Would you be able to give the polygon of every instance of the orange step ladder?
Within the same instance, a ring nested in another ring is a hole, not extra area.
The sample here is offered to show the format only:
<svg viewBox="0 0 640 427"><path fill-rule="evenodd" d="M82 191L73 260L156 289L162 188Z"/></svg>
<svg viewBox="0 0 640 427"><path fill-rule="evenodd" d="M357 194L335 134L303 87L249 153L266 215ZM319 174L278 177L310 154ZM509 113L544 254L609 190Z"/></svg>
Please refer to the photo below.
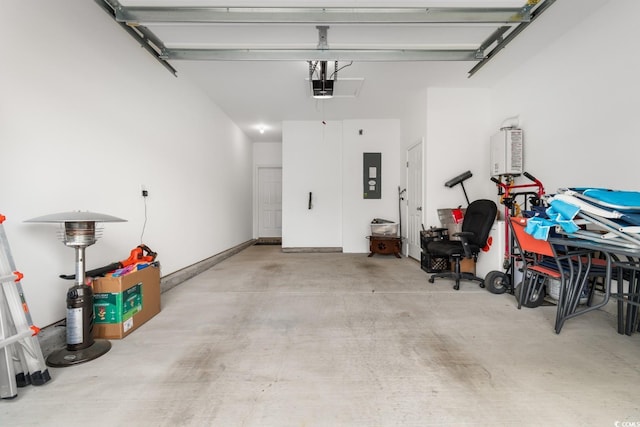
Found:
<svg viewBox="0 0 640 427"><path fill-rule="evenodd" d="M39 329L33 325L30 313L25 299L20 281L23 275L16 269L4 227L5 217L0 214L0 399L14 399L17 395L17 388L29 385L42 385L48 382L51 378L45 363L37 336Z"/></svg>

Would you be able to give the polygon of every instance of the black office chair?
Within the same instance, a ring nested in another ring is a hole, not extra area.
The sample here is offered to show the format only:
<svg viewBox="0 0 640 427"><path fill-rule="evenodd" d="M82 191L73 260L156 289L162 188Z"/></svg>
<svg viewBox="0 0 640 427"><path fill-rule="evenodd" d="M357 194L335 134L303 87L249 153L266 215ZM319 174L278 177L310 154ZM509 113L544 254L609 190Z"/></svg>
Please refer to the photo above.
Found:
<svg viewBox="0 0 640 427"><path fill-rule="evenodd" d="M455 280L454 290L459 290L460 280L478 281L480 287L484 287L484 279L478 277L471 273L460 271L460 263L463 258L473 259L475 264L479 252L485 246L493 223L496 218L497 208L496 204L490 200L481 199L472 202L467 208L463 219L462 232L452 234L462 240L441 240L429 242L427 246L427 252L433 257L448 257L454 267L454 271L441 272L432 275L429 279L429 283L434 283L435 278L447 278Z"/></svg>

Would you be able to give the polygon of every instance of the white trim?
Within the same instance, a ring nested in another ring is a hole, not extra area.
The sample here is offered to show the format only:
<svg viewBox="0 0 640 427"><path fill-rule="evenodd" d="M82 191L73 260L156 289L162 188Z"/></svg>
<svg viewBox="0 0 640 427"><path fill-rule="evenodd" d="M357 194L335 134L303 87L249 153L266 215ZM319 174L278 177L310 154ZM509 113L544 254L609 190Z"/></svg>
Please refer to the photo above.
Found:
<svg viewBox="0 0 640 427"><path fill-rule="evenodd" d="M425 151L426 149L425 138L423 135L418 141L407 147L406 152L405 172L406 194L409 195L409 186L410 182L409 175L409 167L406 166L409 160L409 155L410 151L422 143L421 156L421 163L422 179L424 182L425 172ZM424 207L426 198L425 195L425 190L426 186L423 181L421 188L422 207L421 216L421 223L424 224L425 216L425 211ZM402 222L408 225L409 221L408 204L408 198L404 205L405 211L403 217L406 219ZM407 243L403 246L403 255L409 258L409 247L408 238L404 238ZM407 228L406 226L402 228L404 233L402 237L408 237L408 233L406 233Z"/></svg>
<svg viewBox="0 0 640 427"><path fill-rule="evenodd" d="M259 239L259 202L258 198L259 182L259 169L265 169L269 168L273 169L277 168L282 170L283 168L282 164L255 164L254 167L253 192L253 204L252 208L253 214L253 230L252 234L254 239Z"/></svg>

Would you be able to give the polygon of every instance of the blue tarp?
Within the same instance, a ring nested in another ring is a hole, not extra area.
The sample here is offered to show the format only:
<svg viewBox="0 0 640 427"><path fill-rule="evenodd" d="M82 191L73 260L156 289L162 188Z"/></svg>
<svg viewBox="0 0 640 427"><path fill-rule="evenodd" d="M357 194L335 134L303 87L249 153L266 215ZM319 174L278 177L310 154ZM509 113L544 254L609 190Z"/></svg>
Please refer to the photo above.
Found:
<svg viewBox="0 0 640 427"><path fill-rule="evenodd" d="M552 200L546 211L547 218L536 216L528 219L527 224L525 228L525 232L540 240L547 240L552 227L559 226L567 233L573 233L579 229L573 220L579 211L579 207L560 200Z"/></svg>

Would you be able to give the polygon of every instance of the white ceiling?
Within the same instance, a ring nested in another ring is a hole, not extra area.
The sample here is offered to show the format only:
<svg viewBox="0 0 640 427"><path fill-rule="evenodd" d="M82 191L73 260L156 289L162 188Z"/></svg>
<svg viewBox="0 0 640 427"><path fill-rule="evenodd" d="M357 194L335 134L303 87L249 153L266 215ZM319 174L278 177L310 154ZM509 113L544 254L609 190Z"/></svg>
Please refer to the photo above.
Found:
<svg viewBox="0 0 640 427"><path fill-rule="evenodd" d="M286 120L324 120L370 118L401 118L405 109L405 99L417 90L427 86L480 86L489 84L499 77L501 67L512 67L508 60L516 61L531 56L588 14L596 6L608 0L562 0L555 3L477 74L468 79L468 72L476 65L477 61L355 62L339 71L336 84L336 97L320 101L311 97L309 86L309 65L304 61L217 61L169 60L178 77L193 80L255 142L281 142L281 121ZM315 23L269 24L226 24L143 23L168 48L247 49L317 49L319 34ZM496 29L496 25L478 24L329 24L327 42L330 49L477 49ZM527 0L484 1L347 1L238 1L120 0L122 6L170 7L183 6L218 7L411 7L522 7ZM259 132L260 126L265 128L264 135ZM339 63L340 67L347 65L348 61Z"/></svg>

